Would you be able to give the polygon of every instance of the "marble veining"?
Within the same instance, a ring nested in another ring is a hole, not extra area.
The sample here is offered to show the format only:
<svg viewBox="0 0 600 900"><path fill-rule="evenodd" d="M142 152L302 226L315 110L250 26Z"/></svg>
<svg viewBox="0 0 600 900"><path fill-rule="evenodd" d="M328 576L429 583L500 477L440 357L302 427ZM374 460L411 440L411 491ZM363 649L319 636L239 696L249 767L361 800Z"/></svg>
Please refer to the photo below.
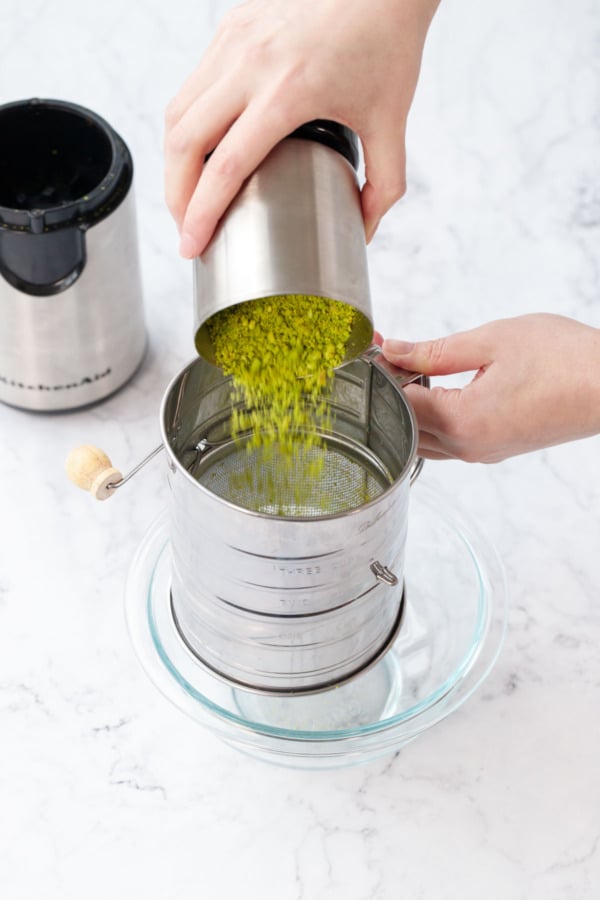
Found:
<svg viewBox="0 0 600 900"><path fill-rule="evenodd" d="M123 585L135 548L168 499L164 460L157 458L107 504L96 504L66 483L61 466L69 448L84 441L100 445L126 470L159 443L158 408L166 385L192 355L191 267L177 257L177 236L161 197L163 108L196 62L228 4L219 0L97 4L5 1L0 12L0 103L31 96L62 97L94 108L119 130L133 151L139 238L151 348L135 381L103 404L79 413L46 417L0 406L2 489L0 526L0 879L2 900L98 900L107 897L187 900L200 896L252 900L396 900L594 900L600 886L600 578L600 437L488 466L428 463L422 476L429 485L459 499L497 546L506 568L511 594L511 621L502 655L484 686L458 712L396 753L355 769L309 773L266 766L231 749L168 704L148 681L134 657L123 616ZM526 311L547 310L600 326L600 8L596 0L537 0L479 4L443 0L429 37L408 133L408 194L384 220L368 254L378 330L416 340Z"/></svg>

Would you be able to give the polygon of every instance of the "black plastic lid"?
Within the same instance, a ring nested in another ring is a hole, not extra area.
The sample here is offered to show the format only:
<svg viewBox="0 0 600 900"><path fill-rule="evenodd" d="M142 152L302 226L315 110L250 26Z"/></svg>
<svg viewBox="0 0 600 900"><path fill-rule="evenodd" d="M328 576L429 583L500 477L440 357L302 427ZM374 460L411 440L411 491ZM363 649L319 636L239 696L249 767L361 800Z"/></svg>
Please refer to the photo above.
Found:
<svg viewBox="0 0 600 900"><path fill-rule="evenodd" d="M110 214L127 195L133 176L133 161L125 143L106 121L90 110L69 102L43 99L29 99L0 106L0 229L37 234L74 226L85 230Z"/></svg>
<svg viewBox="0 0 600 900"><path fill-rule="evenodd" d="M290 137L306 139L319 142L337 151L345 157L356 170L359 160L359 149L357 136L350 128L329 120L314 120L301 126L292 133Z"/></svg>

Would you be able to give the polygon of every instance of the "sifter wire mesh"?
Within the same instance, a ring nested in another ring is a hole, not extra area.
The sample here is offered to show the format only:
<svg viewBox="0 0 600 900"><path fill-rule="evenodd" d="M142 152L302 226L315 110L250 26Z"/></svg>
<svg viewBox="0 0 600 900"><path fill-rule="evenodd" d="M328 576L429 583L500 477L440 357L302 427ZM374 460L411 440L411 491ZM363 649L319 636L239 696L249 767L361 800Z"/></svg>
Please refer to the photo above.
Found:
<svg viewBox="0 0 600 900"><path fill-rule="evenodd" d="M415 452L415 424L397 379L365 359L358 359L335 370L333 379L319 401L316 420L285 436L285 443L279 446L271 428L257 436L254 432L255 423L245 432L233 434L232 408L238 413L252 413L252 408L236 397L231 376L226 376L216 367L199 358L178 379L166 400L163 411L165 436L178 463L204 488L232 505L268 516L309 519L343 514L375 500L409 472Z"/></svg>
<svg viewBox="0 0 600 900"><path fill-rule="evenodd" d="M267 447L250 447L249 439L223 442L220 446L198 455L188 470L195 479L214 494L238 506L268 515L312 518L340 513L357 508L377 498L394 480L381 461L366 446L358 444L345 436L321 433L319 445L299 443L298 451L292 457L279 453L277 444Z"/></svg>

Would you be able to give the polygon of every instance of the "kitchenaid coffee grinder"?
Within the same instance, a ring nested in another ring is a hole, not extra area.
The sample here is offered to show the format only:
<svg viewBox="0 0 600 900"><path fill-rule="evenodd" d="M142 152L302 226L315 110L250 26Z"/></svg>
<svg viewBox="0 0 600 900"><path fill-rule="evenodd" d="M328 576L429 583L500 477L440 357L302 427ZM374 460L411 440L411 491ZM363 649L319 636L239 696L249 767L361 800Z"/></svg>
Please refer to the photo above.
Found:
<svg viewBox="0 0 600 900"><path fill-rule="evenodd" d="M138 368L146 348L146 339L132 186L133 166L130 151L115 130L96 113L75 104L57 100L32 99L0 106L0 401L29 410L54 411L74 409L101 400L120 388Z"/></svg>

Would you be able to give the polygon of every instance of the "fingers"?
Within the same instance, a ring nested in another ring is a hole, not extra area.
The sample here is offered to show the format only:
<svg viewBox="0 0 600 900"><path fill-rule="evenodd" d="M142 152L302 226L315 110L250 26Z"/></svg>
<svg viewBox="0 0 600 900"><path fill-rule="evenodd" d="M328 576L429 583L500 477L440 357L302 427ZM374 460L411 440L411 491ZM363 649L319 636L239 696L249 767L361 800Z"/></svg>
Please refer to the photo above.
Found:
<svg viewBox="0 0 600 900"><path fill-rule="evenodd" d="M222 67L227 65L228 58L226 49L222 49L218 35L206 51L200 63L183 82L176 95L169 103L165 112L165 124L167 131L175 127L196 100L222 79ZM244 78L238 77L233 83L244 84Z"/></svg>
<svg viewBox="0 0 600 900"><path fill-rule="evenodd" d="M430 442L428 434L419 432L418 455L427 460L441 461L445 461L456 458L454 456L447 453L442 449L438 439L432 438Z"/></svg>
<svg viewBox="0 0 600 900"><path fill-rule="evenodd" d="M419 430L437 438L449 436L456 429L460 411L461 389L448 389L437 387L429 389L417 384L410 384L405 387L404 391L412 406L419 426Z"/></svg>
<svg viewBox="0 0 600 900"><path fill-rule="evenodd" d="M213 154L202 169L202 173L187 206L181 228L182 234L180 252L188 258L200 255L206 247L219 220L240 189L244 181L259 165L275 145L302 123L277 113L277 105L266 102L251 103L235 120L218 143ZM186 185L193 177L193 166L188 166Z"/></svg>
<svg viewBox="0 0 600 900"><path fill-rule="evenodd" d="M243 108L243 97L215 85L195 100L181 118L168 131L165 142L165 199L180 231L182 230L185 214L203 169L205 157L217 146Z"/></svg>
<svg viewBox="0 0 600 900"><path fill-rule="evenodd" d="M382 217L389 209L406 192L406 163L403 125L394 129L380 130L374 139L362 138L365 162L366 181L361 192L361 204L367 243L371 240Z"/></svg>
<svg viewBox="0 0 600 900"><path fill-rule="evenodd" d="M225 13L212 40L203 55L199 63L183 83L175 96L168 105L165 116L165 123L168 131L175 127L196 100L213 86L222 80L226 80L229 91L248 89L247 67L243 54L243 47L237 42L238 24L244 17L243 10L237 6Z"/></svg>
<svg viewBox="0 0 600 900"><path fill-rule="evenodd" d="M464 459L465 441L464 425L462 421L460 408L462 391L458 389L446 389L437 387L430 390L417 384L406 385L404 390L413 408L419 428L419 440L418 453L427 459Z"/></svg>
<svg viewBox="0 0 600 900"><path fill-rule="evenodd" d="M455 459L456 455L446 446L439 436L428 431L419 422L418 437L418 455L426 459L433 460L444 460Z"/></svg>
<svg viewBox="0 0 600 900"><path fill-rule="evenodd" d="M492 356L493 352L488 329L484 326L470 331L461 332L435 340L419 342L414 344L401 341L389 340L384 341L382 348L384 355L390 362L407 369L430 375L444 375L477 370L488 366L493 360Z"/></svg>
<svg viewBox="0 0 600 900"><path fill-rule="evenodd" d="M503 434L496 429L496 416L490 415L489 404L494 408L494 401L488 395L488 402L483 402L486 394L474 381L463 389L436 387L430 390L415 384L407 385L404 390L414 410L419 429L419 454L430 459L457 459L467 462L487 462L498 461L506 456L501 440Z"/></svg>

